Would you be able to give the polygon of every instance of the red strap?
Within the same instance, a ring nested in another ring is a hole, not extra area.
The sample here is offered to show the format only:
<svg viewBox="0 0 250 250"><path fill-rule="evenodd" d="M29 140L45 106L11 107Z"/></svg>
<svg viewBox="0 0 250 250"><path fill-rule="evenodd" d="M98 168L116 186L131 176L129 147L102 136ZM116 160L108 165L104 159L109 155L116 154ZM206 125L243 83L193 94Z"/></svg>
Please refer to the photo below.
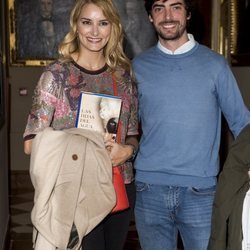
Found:
<svg viewBox="0 0 250 250"><path fill-rule="evenodd" d="M118 96L118 87L116 78L114 73L112 73L113 87L114 96ZM118 126L116 140L118 143L121 143L121 123L119 119Z"/></svg>

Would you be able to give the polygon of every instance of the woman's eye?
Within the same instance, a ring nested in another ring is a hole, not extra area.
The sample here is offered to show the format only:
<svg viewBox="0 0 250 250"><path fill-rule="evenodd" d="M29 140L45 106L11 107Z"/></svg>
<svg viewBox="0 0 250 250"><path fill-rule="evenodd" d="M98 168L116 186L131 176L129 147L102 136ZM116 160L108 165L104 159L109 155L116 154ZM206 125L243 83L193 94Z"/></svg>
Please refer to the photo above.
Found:
<svg viewBox="0 0 250 250"><path fill-rule="evenodd" d="M92 23L90 21L86 20L81 22L83 23L81 24L86 25L90 25Z"/></svg>
<svg viewBox="0 0 250 250"><path fill-rule="evenodd" d="M101 23L100 21L100 26L105 26L109 25L109 22L107 21L102 21Z"/></svg>

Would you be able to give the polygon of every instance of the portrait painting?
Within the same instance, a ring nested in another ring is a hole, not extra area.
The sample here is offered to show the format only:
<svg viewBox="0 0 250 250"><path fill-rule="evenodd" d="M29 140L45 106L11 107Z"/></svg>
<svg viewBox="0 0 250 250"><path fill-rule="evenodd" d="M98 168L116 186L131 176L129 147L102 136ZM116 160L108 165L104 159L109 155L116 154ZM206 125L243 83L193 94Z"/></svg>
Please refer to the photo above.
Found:
<svg viewBox="0 0 250 250"><path fill-rule="evenodd" d="M144 7L144 0L113 0L116 6L120 15L125 34L125 39L124 48L127 55L130 59L137 55L146 49L150 47L156 43L157 38L154 29L152 25L149 21L148 15Z"/></svg>
<svg viewBox="0 0 250 250"><path fill-rule="evenodd" d="M58 51L57 53L59 43L68 31L69 27L69 16L74 0L9 0L10 30L10 38L11 64L20 63L20 64L34 61L37 62L54 60L58 55Z"/></svg>
<svg viewBox="0 0 250 250"><path fill-rule="evenodd" d="M57 58L58 54L57 50L60 42L68 31L69 27L69 20L70 12L75 0L8 0L9 4L9 20L10 42L10 61L12 65L27 66L25 65L38 66L45 65ZM116 6L120 15L125 35L124 50L130 59L152 45L156 42L156 36L152 26L148 20L148 16L144 8L144 1L140 0L113 0Z"/></svg>

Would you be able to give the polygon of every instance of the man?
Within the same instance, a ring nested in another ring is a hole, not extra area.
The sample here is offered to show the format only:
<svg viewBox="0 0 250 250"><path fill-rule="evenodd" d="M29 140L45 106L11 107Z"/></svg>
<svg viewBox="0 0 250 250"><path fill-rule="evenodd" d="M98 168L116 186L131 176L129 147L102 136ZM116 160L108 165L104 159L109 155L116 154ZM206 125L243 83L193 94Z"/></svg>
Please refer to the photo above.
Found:
<svg viewBox="0 0 250 250"><path fill-rule="evenodd" d="M245 126L250 123L250 114L244 104L236 82L226 60L220 55L195 41L192 35L187 33L187 23L191 16L191 0L145 0L145 5L150 21L153 25L158 35L158 44L135 58L133 62L135 76L138 83L139 103L139 111L142 129L142 134L139 151L135 162L136 174L137 197L135 211L136 222L140 241L143 250L176 250L177 232L181 235L185 250L203 250L207 249L210 232L212 207L219 165L219 152L221 129L221 111L222 111L235 138Z"/></svg>

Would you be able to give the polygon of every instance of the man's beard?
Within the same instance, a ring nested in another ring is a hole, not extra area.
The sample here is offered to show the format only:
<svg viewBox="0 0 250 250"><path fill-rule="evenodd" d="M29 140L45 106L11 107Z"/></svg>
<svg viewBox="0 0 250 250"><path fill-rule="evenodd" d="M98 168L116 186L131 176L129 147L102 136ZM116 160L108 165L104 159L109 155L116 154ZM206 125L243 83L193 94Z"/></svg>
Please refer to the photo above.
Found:
<svg viewBox="0 0 250 250"><path fill-rule="evenodd" d="M179 26L179 28L177 29L175 33L169 34L165 34L165 33L161 31L158 27L157 32L160 38L166 41L171 41L178 40L184 33L186 29L186 26ZM174 23L172 22L162 22L158 25L164 25L164 23Z"/></svg>

